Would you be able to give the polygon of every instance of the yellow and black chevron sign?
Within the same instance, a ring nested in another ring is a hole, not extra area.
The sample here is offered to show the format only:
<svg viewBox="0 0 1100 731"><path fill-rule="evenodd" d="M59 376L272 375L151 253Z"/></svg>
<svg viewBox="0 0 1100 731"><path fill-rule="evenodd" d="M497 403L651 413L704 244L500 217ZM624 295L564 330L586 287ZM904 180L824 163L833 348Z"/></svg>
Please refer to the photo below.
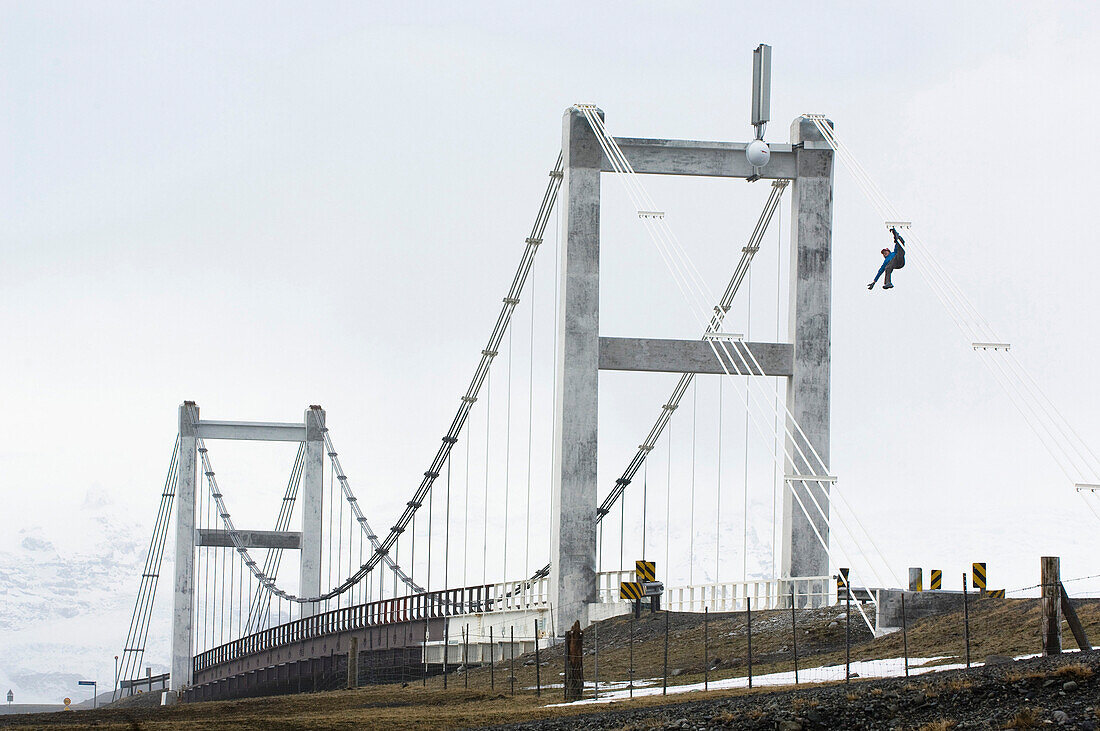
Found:
<svg viewBox="0 0 1100 731"><path fill-rule="evenodd" d="M840 568L836 579L838 596L843 597L847 591L848 587L848 582L849 568Z"/></svg>
<svg viewBox="0 0 1100 731"><path fill-rule="evenodd" d="M636 578L640 581L656 581L655 568L655 562L642 560L636 560Z"/></svg>
<svg viewBox="0 0 1100 731"><path fill-rule="evenodd" d="M934 569L930 569L930 590L940 590L942 586L942 570Z"/></svg>
<svg viewBox="0 0 1100 731"><path fill-rule="evenodd" d="M972 582L973 588L982 589L982 590L986 589L986 564L984 563L975 562L972 566Z"/></svg>
<svg viewBox="0 0 1100 731"><path fill-rule="evenodd" d="M641 600L645 595L645 588L643 582L620 582L620 598L630 600Z"/></svg>
<svg viewBox="0 0 1100 731"><path fill-rule="evenodd" d="M1002 599L1005 598L1005 592L1004 588L999 590L988 590L985 595L990 598L998 598Z"/></svg>

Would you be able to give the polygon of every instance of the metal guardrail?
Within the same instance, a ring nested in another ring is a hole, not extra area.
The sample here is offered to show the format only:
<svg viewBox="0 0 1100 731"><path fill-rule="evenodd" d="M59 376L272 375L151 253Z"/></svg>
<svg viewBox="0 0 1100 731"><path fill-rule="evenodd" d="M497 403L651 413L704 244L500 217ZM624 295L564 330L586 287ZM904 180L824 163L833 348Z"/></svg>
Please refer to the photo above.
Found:
<svg viewBox="0 0 1100 731"><path fill-rule="evenodd" d="M383 600L337 609L272 627L210 649L193 658L194 673L241 657L336 633L405 622L481 613L549 607L549 578L542 578L435 591ZM789 608L792 586L798 602L814 606L833 603L835 595L832 576L716 583L667 588L664 595L665 606L670 610L686 612L719 611L739 611L745 609L748 598L758 610ZM635 580L635 571L613 571L598 573L598 598L601 603L622 603L619 594L619 582Z"/></svg>
<svg viewBox="0 0 1100 731"><path fill-rule="evenodd" d="M793 586L797 602L816 606L833 603L835 597L832 577L828 576L798 577L798 578L711 583L665 588L663 605L671 611L692 612L702 612L705 608L715 612L744 610L750 598L754 610L790 608L790 594ZM599 573L598 596L601 603L630 603L630 600L621 599L619 593L619 582L635 581L635 571L617 571Z"/></svg>
<svg viewBox="0 0 1100 731"><path fill-rule="evenodd" d="M119 696L128 696L140 692L149 692L153 690L165 690L169 688L170 673L165 673L154 676L149 675L128 680L121 680L119 683Z"/></svg>
<svg viewBox="0 0 1100 731"><path fill-rule="evenodd" d="M330 634L398 623L470 614L523 609L545 606L549 603L547 578L442 590L382 600L333 610L279 625L229 642L201 653L193 658L193 672L198 673L211 667L249 655L274 649L293 643L316 638Z"/></svg>

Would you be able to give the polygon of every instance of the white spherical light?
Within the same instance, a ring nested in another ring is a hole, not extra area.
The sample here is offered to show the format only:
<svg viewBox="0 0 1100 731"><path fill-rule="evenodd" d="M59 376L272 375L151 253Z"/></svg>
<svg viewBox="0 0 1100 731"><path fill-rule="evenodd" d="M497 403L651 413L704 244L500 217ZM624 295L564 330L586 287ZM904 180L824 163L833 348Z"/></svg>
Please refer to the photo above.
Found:
<svg viewBox="0 0 1100 731"><path fill-rule="evenodd" d="M762 140L753 140L746 149L746 156L749 163L755 167L763 167L770 161L770 150L767 144Z"/></svg>

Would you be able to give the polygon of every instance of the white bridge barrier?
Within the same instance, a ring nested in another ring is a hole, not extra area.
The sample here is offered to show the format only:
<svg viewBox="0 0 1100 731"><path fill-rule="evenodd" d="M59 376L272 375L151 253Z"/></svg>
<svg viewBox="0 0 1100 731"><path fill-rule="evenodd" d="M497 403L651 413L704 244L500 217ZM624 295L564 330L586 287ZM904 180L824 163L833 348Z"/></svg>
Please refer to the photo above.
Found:
<svg viewBox="0 0 1100 731"><path fill-rule="evenodd" d="M762 610L790 608L792 588L797 607L817 607L832 604L836 599L835 583L831 575L795 578L711 583L677 587L666 587L661 600L662 608L683 612L702 612L706 609L713 612L744 611L750 598L753 610ZM601 572L598 577L599 602L631 604L630 600L620 598L619 583L636 580L634 571Z"/></svg>

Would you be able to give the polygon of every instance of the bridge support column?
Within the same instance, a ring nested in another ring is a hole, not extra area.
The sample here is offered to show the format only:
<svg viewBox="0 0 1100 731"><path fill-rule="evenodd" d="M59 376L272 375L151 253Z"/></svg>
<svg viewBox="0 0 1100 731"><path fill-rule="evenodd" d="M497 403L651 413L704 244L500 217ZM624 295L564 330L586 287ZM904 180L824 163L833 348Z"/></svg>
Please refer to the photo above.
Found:
<svg viewBox="0 0 1100 731"><path fill-rule="evenodd" d="M831 275L831 242L833 199L833 153L831 149L804 149L798 143L824 140L813 122L800 117L791 124L791 140L795 156L795 176L792 187L791 251L789 326L794 348L793 372L787 382L787 406L828 468L830 457ZM785 577L816 576L829 574L829 558L814 529L828 542L828 525L808 495L813 494L827 516L829 511L829 483L787 484L784 490L782 570ZM812 525L791 491L795 490L813 520ZM800 462L796 468L803 469L811 466ZM798 453L788 444L790 452L798 459Z"/></svg>
<svg viewBox="0 0 1100 731"><path fill-rule="evenodd" d="M198 420L199 410L192 402L185 402L179 409L177 476L175 497L176 523L174 578L173 588L172 655L171 665L170 690L177 691L186 688L192 683L192 613L194 594L195 525L196 455L197 440L194 422Z"/></svg>
<svg viewBox="0 0 1100 731"><path fill-rule="evenodd" d="M303 596L317 596L321 591L322 521L322 485L324 470L324 441L325 411L318 406L311 406L304 414L305 432L305 455L299 497L302 502L302 513L299 594ZM301 604L302 616L311 616L319 611L318 604Z"/></svg>
<svg viewBox="0 0 1100 731"><path fill-rule="evenodd" d="M558 350L556 354L555 452L553 479L551 551L552 567L550 591L558 637L579 620L582 627L588 625L588 604L597 600L596 548L597 468L597 421L599 349L599 261L600 175L604 158L600 146L583 114L571 108L564 113L563 124L564 179L559 197L563 218L561 237L561 304L558 326Z"/></svg>

